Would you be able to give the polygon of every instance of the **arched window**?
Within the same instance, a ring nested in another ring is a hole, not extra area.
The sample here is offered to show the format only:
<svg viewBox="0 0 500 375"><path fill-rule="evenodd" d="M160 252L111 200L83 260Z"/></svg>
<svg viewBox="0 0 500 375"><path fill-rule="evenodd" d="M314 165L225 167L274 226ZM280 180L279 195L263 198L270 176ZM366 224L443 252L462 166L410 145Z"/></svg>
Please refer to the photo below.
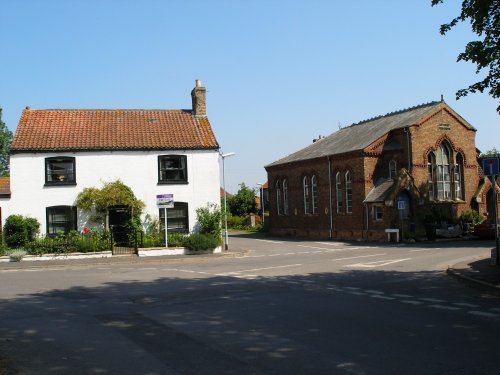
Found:
<svg viewBox="0 0 500 375"><path fill-rule="evenodd" d="M352 213L352 186L351 175L349 171L348 170L345 174L345 180L346 200L346 212L348 213Z"/></svg>
<svg viewBox="0 0 500 375"><path fill-rule="evenodd" d="M340 172L337 172L336 177L336 209L337 213L341 213L343 209L343 196L342 183L341 176Z"/></svg>
<svg viewBox="0 0 500 375"><path fill-rule="evenodd" d="M276 184L276 203L277 211L278 215L282 215L282 208L281 201L282 197L281 186L280 181L277 181Z"/></svg>
<svg viewBox="0 0 500 375"><path fill-rule="evenodd" d="M303 189L304 209L304 213L306 214L310 214L310 194L308 180L307 176L303 178Z"/></svg>
<svg viewBox="0 0 500 375"><path fill-rule="evenodd" d="M461 153L457 153L456 160L454 172L454 184L455 196L454 198L458 200L464 200L464 189L463 185L464 181L463 172L463 165L464 167L463 157Z"/></svg>
<svg viewBox="0 0 500 375"><path fill-rule="evenodd" d="M439 145L437 152L436 165L437 169L436 170L437 199L442 200L451 199L451 166L452 156L451 151L449 146L445 141Z"/></svg>
<svg viewBox="0 0 500 375"><path fill-rule="evenodd" d="M397 168L396 162L395 160L391 160L389 163L389 177L390 179L394 179L396 176L396 170L397 172L396 166Z"/></svg>
<svg viewBox="0 0 500 375"><path fill-rule="evenodd" d="M315 175L313 175L311 179L312 193L312 213L314 214L318 212L318 192L317 179Z"/></svg>
<svg viewBox="0 0 500 375"><path fill-rule="evenodd" d="M283 182L283 211L284 215L288 215L288 183L286 179L284 179Z"/></svg>
<svg viewBox="0 0 500 375"><path fill-rule="evenodd" d="M429 152L427 159L428 179L428 196L430 201L434 200L435 198L434 184L435 182L435 156L433 152Z"/></svg>

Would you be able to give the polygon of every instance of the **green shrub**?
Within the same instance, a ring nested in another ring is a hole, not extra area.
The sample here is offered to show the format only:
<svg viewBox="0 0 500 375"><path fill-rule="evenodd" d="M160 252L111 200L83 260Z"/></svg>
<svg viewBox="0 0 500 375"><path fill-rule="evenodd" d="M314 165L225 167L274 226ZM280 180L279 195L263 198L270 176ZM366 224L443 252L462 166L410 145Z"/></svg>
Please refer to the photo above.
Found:
<svg viewBox="0 0 500 375"><path fill-rule="evenodd" d="M232 215L227 217L227 222L228 228L235 229L240 229L244 227L245 225L245 218L240 216L232 216Z"/></svg>
<svg viewBox="0 0 500 375"><path fill-rule="evenodd" d="M169 233L168 236L168 246L171 247L180 247L184 246L184 242L187 236L185 234L181 233Z"/></svg>
<svg viewBox="0 0 500 375"><path fill-rule="evenodd" d="M4 244L0 244L0 256L4 256L8 254L9 248Z"/></svg>
<svg viewBox="0 0 500 375"><path fill-rule="evenodd" d="M22 247L28 242L34 240L37 235L39 231L40 224L36 219L22 216L23 215L10 215L6 220L4 227L4 239L6 244L11 248L15 248Z"/></svg>
<svg viewBox="0 0 500 375"><path fill-rule="evenodd" d="M11 260L11 261L18 262L22 260L22 259L27 253L24 249L18 248L20 249L11 250L8 254Z"/></svg>
<svg viewBox="0 0 500 375"><path fill-rule="evenodd" d="M82 252L82 253L106 251L110 249L110 236L109 232L102 232L95 230L91 230L86 234L81 234L76 231L71 231L67 234L60 232L54 237L46 236L42 238L38 238L26 244L26 248L29 254L33 255L52 254L63 254L75 252Z"/></svg>
<svg viewBox="0 0 500 375"><path fill-rule="evenodd" d="M460 217L460 221L468 223L472 223L473 225L477 225L483 222L486 219L476 210L467 210L462 213Z"/></svg>
<svg viewBox="0 0 500 375"><path fill-rule="evenodd" d="M222 232L221 222L222 214L220 208L216 204L212 204L208 203L206 207L203 207L196 209L197 220L200 226L199 233L205 234L209 234L215 237L220 237Z"/></svg>
<svg viewBox="0 0 500 375"><path fill-rule="evenodd" d="M215 237L211 235L203 234L199 233L195 233L188 236L184 238L183 245L188 249L196 251L212 250L219 246L221 242L220 237Z"/></svg>

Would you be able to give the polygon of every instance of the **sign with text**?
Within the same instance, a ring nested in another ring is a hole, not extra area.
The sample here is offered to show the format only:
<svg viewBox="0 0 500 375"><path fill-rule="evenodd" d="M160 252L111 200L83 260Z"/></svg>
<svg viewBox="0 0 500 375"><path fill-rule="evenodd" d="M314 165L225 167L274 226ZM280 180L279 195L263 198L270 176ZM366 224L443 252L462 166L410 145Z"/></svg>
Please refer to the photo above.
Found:
<svg viewBox="0 0 500 375"><path fill-rule="evenodd" d="M156 195L157 206L160 208L174 208L174 199L173 194L162 194L160 195Z"/></svg>

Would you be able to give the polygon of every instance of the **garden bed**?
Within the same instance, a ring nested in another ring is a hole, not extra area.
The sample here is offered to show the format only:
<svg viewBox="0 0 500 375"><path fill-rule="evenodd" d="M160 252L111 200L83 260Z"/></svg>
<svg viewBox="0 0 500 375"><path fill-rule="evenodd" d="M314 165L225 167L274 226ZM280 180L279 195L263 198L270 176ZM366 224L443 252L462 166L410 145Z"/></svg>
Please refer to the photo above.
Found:
<svg viewBox="0 0 500 375"><path fill-rule="evenodd" d="M222 247L220 246L210 251L202 251L190 250L183 247L167 248L163 247L143 248L138 248L138 256L142 257L151 256L157 256L180 255L195 255L199 254L222 253Z"/></svg>
<svg viewBox="0 0 500 375"><path fill-rule="evenodd" d="M103 258L107 258L112 257L111 251L102 251L104 252L88 253L78 253L56 254L30 255L25 255L22 257L22 261L36 261L59 260L69 260L80 259ZM0 256L0 262L12 262L11 258L8 256Z"/></svg>

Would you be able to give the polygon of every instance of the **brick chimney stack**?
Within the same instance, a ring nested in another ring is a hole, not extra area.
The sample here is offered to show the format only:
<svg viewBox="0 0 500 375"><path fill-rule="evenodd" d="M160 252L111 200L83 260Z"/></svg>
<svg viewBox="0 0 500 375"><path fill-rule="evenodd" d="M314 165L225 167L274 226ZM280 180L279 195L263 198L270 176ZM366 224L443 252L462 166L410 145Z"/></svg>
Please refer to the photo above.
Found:
<svg viewBox="0 0 500 375"><path fill-rule="evenodd" d="M192 101L192 109L195 116L206 116L206 88L201 86L201 80L196 80L195 88L191 91Z"/></svg>

